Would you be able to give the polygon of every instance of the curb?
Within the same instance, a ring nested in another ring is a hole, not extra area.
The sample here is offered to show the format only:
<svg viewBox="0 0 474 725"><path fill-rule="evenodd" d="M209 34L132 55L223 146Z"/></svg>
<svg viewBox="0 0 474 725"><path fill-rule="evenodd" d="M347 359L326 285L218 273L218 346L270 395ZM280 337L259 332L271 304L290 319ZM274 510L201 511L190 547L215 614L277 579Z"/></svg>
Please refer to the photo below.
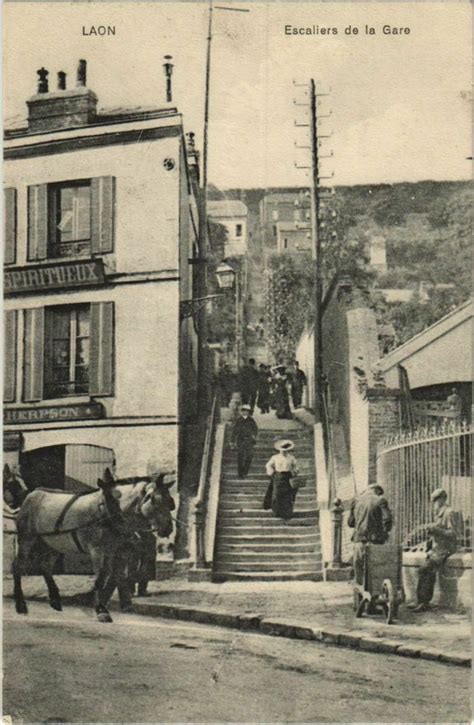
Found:
<svg viewBox="0 0 474 725"><path fill-rule="evenodd" d="M165 618L243 630L269 636L277 636L292 639L297 639L381 654L388 654L431 661L463 667L471 667L471 658L466 654L450 653L426 648L422 645L411 645L404 642L385 638L376 638L349 631L312 627L299 620L288 621L255 613L240 614L223 610L218 611L175 604L144 602L134 599L133 612L140 615ZM31 596L32 601L48 602L47 596ZM78 604L68 600L67 594L63 599L63 605Z"/></svg>
<svg viewBox="0 0 474 725"><path fill-rule="evenodd" d="M291 621L268 617L255 613L238 614L233 612L210 610L171 604L145 603L134 600L134 612L138 614L161 617L244 630L266 635L311 641L369 652L395 655L439 662L464 667L471 667L471 658L467 655L433 650L421 645L408 645L402 641L366 636L341 630L311 627L299 620Z"/></svg>

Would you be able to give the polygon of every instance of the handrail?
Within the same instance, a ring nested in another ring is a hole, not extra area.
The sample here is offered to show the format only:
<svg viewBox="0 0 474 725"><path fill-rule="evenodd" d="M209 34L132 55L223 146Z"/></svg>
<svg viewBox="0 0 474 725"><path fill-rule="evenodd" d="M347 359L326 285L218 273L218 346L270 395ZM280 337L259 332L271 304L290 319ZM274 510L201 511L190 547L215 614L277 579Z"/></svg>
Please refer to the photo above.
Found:
<svg viewBox="0 0 474 725"><path fill-rule="evenodd" d="M197 496L195 500L195 547L196 557L195 566L200 568L206 566L205 547L205 528L207 501L209 482L209 473L211 457L212 444L219 415L218 397L218 393L215 393L210 414L207 420L207 426L200 472L199 482Z"/></svg>

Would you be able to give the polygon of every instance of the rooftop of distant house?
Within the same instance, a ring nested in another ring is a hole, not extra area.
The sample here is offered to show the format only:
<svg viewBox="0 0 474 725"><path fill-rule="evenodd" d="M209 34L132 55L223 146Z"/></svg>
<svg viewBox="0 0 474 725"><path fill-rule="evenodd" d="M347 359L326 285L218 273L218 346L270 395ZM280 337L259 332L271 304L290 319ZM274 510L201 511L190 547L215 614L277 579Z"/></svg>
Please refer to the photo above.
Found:
<svg viewBox="0 0 474 725"><path fill-rule="evenodd" d="M263 199L265 203L280 203L285 202L293 204L297 200L305 202L309 205L310 203L310 198L306 195L305 190L296 190L293 192L273 192L265 195Z"/></svg>
<svg viewBox="0 0 474 725"><path fill-rule="evenodd" d="M207 208L208 215L214 218L241 217L247 216L248 210L245 204L239 200L229 200L208 201Z"/></svg>

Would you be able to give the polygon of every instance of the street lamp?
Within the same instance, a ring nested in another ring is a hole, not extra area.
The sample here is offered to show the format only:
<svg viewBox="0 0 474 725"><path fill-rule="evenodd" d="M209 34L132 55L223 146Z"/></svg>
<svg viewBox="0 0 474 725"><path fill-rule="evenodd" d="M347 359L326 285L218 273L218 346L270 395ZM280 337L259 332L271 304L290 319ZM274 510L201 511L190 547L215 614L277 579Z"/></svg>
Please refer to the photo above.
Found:
<svg viewBox="0 0 474 725"><path fill-rule="evenodd" d="M234 269L224 262L217 267L216 271L216 275L219 287L223 289L231 289L234 285L234 279L236 275Z"/></svg>
<svg viewBox="0 0 474 725"><path fill-rule="evenodd" d="M240 328L239 299L239 273L229 265L223 262L216 268L216 275L219 287L223 289L230 289L235 286L235 355L237 370L240 366L240 342L241 332Z"/></svg>

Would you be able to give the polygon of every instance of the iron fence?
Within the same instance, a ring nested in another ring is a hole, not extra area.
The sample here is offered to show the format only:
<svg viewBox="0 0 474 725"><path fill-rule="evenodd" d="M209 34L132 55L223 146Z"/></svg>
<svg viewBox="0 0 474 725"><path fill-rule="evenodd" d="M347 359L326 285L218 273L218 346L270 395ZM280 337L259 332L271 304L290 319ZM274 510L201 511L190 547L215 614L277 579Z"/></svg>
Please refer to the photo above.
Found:
<svg viewBox="0 0 474 725"><path fill-rule="evenodd" d="M466 422L446 421L436 427L419 428L412 432L400 434L386 440L378 450L377 471L377 480L383 486L394 516L393 541L409 548L422 543L427 538L422 526L432 522L433 517L430 502L430 496L434 489L441 487L447 491L449 504L455 514L457 532L460 549L472 550L472 522L471 499L473 427Z"/></svg>

